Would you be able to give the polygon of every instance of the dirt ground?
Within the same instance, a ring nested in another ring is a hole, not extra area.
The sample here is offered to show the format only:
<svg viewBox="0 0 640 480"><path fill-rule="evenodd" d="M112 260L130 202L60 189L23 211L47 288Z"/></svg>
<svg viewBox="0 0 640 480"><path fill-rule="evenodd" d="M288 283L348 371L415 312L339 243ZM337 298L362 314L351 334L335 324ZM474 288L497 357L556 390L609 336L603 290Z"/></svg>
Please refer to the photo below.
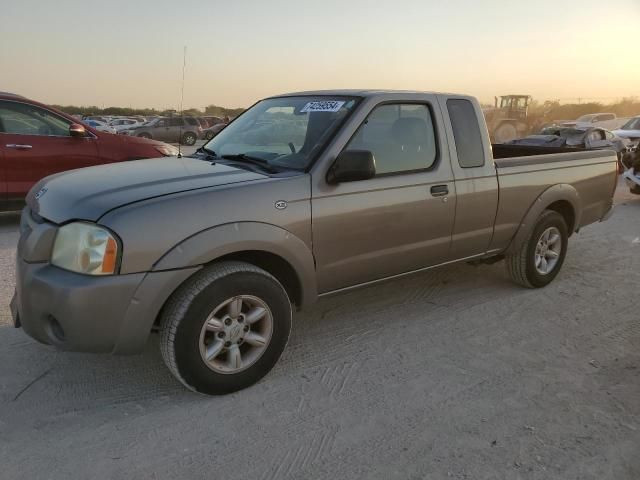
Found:
<svg viewBox="0 0 640 480"><path fill-rule="evenodd" d="M34 342L20 330L0 325L0 479L134 478L139 479L253 478L257 480L298 479L616 479L640 480L640 320L636 290L640 284L640 199L618 189L617 208L610 221L589 227L571 239L564 269L554 283L542 290L521 289L508 281L501 263L490 266L455 265L323 300L315 308L297 315L291 342L275 370L254 387L229 396L210 398L186 392L170 375L162 363L154 337L142 356L118 357L62 353ZM13 289L13 259L17 238L15 217L4 217L0 229L0 323L9 323L8 303Z"/></svg>

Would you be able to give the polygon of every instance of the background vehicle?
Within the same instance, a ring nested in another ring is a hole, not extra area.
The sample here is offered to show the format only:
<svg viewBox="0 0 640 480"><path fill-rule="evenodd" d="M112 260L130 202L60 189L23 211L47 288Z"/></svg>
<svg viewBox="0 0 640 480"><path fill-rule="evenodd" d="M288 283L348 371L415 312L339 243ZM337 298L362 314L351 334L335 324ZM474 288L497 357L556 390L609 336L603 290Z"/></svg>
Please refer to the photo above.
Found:
<svg viewBox="0 0 640 480"><path fill-rule="evenodd" d="M195 117L198 122L198 123L202 129L204 129L208 128L208 121L203 117Z"/></svg>
<svg viewBox="0 0 640 480"><path fill-rule="evenodd" d="M67 170L107 163L172 155L176 153L175 147L163 143L117 136L103 133L90 126L82 126L79 121L68 115L47 106L20 96L9 94L0 94L0 210L14 210L23 206L25 194L37 181L49 175Z"/></svg>
<svg viewBox="0 0 640 480"><path fill-rule="evenodd" d="M112 119L109 125L117 132L128 129L135 126L143 124L141 122L135 119L125 118Z"/></svg>
<svg viewBox="0 0 640 480"><path fill-rule="evenodd" d="M109 119L109 118L105 116L101 116L91 115L89 116L85 116L81 119L84 120L92 120L106 124L108 123Z"/></svg>
<svg viewBox="0 0 640 480"><path fill-rule="evenodd" d="M153 139L169 142L179 142L186 145L193 145L202 135L203 130L196 118L187 116L184 117L178 116L172 117L160 117L144 124L140 125L121 131L122 134L144 138Z"/></svg>
<svg viewBox="0 0 640 480"><path fill-rule="evenodd" d="M529 130L529 126L527 120L528 112L528 108L531 98L529 95L508 95L500 97L499 105L497 96L493 108L484 109L484 113L485 117L492 141L499 143L504 143L526 134Z"/></svg>
<svg viewBox="0 0 640 480"><path fill-rule="evenodd" d="M583 115L574 121L566 121L561 123L561 126L568 127L586 128L591 127L598 127L608 129L617 129L624 120L619 118L613 113L598 113L596 114L589 114Z"/></svg>
<svg viewBox="0 0 640 480"><path fill-rule="evenodd" d="M97 130L102 132L114 134L117 133L116 129L110 126L105 123L95 120L86 119L82 121L84 124L89 126Z"/></svg>
<svg viewBox="0 0 640 480"><path fill-rule="evenodd" d="M585 127L549 127L542 129L541 134L531 135L521 139L517 139L507 143L511 145L523 145L547 148L573 148L591 150L612 150L616 152L619 160L619 171L623 172L623 159L630 154L629 147L632 145L629 139L619 137L612 132L601 128Z"/></svg>
<svg viewBox="0 0 640 480"><path fill-rule="evenodd" d="M635 142L640 141L640 116L638 116L630 119L622 126L618 129L614 130L613 133L620 137L629 139Z"/></svg>
<svg viewBox="0 0 640 480"><path fill-rule="evenodd" d="M257 103L192 157L98 167L49 178L33 188L22 216L13 311L15 322L37 340L71 350L120 353L141 351L154 325L161 330L161 352L170 371L188 388L210 394L228 393L254 384L273 367L286 345L291 327L292 303L301 309L325 295L452 262L494 262L504 258L511 278L524 287L539 288L551 283L562 267L571 234L610 215L617 178L614 151L571 151L549 154L536 147L490 144L478 101L468 96L414 92L322 91L273 97ZM291 128L266 128L286 124Z"/></svg>
<svg viewBox="0 0 640 480"><path fill-rule="evenodd" d="M226 122L222 121L208 128L203 130L203 136L206 140L210 140L214 137L228 125Z"/></svg>
<svg viewBox="0 0 640 480"><path fill-rule="evenodd" d="M219 123L223 123L223 119L220 117L214 116L206 116L202 117L207 121L207 128L211 127Z"/></svg>

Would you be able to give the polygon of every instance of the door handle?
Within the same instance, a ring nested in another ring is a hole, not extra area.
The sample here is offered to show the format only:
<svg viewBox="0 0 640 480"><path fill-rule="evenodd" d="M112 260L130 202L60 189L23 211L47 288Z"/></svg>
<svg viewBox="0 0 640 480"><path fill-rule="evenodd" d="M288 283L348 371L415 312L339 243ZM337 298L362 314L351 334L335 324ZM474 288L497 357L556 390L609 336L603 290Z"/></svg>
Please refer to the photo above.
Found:
<svg viewBox="0 0 640 480"><path fill-rule="evenodd" d="M430 192L432 196L436 197L445 196L449 194L449 192L448 185L435 185L430 188Z"/></svg>
<svg viewBox="0 0 640 480"><path fill-rule="evenodd" d="M27 150L32 148L32 145L20 144L7 144L6 147L9 148L24 150Z"/></svg>

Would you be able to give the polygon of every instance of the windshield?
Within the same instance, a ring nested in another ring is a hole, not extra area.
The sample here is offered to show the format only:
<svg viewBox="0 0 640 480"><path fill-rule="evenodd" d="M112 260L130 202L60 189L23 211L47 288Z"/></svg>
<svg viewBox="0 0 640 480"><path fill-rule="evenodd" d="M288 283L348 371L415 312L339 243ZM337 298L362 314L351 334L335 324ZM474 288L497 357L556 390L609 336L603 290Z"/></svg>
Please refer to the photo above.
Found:
<svg viewBox="0 0 640 480"><path fill-rule="evenodd" d="M626 123L621 127L621 130L640 130L640 117L635 117L637 118L633 118Z"/></svg>
<svg viewBox="0 0 640 480"><path fill-rule="evenodd" d="M261 101L240 116L204 146L204 150L219 157L245 155L265 162L272 166L303 170L309 167L315 156L354 109L358 99L351 97L324 96L294 96L268 99Z"/></svg>

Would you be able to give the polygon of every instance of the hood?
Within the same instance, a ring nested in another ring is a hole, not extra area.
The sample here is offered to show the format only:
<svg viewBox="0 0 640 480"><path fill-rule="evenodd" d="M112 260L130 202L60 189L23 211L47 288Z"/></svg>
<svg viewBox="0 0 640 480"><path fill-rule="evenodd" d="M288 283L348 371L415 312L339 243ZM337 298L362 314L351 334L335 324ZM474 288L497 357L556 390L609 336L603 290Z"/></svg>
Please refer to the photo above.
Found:
<svg viewBox="0 0 640 480"><path fill-rule="evenodd" d="M142 160L90 167L53 175L42 180L31 189L26 199L27 203L32 210L44 218L56 223L62 223L73 219L95 221L107 212L121 206L156 197L199 189L252 181L268 178L267 176L227 165L215 164L200 159L185 157L167 157L162 159Z"/></svg>

